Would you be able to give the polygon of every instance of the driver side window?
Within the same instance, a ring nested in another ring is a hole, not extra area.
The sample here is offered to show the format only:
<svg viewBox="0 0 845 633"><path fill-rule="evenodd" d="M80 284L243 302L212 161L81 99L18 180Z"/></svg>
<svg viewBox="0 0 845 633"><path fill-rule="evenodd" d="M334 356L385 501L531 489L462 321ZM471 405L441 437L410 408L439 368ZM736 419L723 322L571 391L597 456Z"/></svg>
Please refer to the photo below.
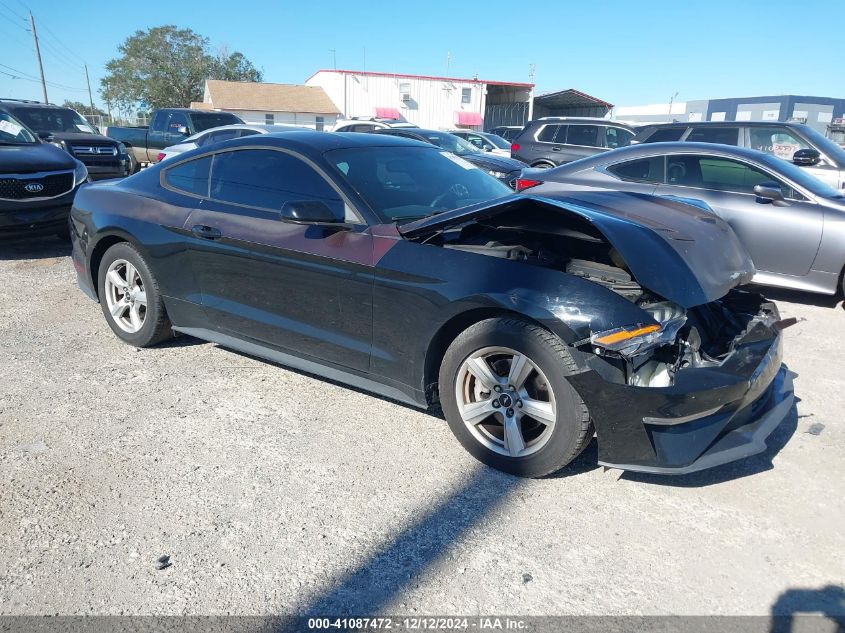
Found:
<svg viewBox="0 0 845 633"><path fill-rule="evenodd" d="M790 186L765 172L744 163L719 157L682 155L667 157L667 184L744 194L754 194L754 186L767 182L775 182L780 186L785 198L796 200L806 199Z"/></svg>
<svg viewBox="0 0 845 633"><path fill-rule="evenodd" d="M342 221L361 222L346 206L337 191L312 167L301 159L285 152L270 150L245 149L222 152L215 155L211 171L210 196L215 200L277 212L281 210L285 202L306 200L324 202Z"/></svg>

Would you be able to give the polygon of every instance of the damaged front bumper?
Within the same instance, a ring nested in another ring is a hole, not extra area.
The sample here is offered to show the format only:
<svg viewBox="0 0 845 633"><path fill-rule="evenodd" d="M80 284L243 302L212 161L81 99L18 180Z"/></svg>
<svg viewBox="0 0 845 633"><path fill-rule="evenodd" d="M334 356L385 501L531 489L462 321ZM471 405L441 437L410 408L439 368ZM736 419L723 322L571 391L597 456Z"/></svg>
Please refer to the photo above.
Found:
<svg viewBox="0 0 845 633"><path fill-rule="evenodd" d="M668 474L687 474L746 457L766 450L765 440L788 414L794 401L791 373L782 363L782 336L777 325L769 319L757 321L735 340L732 351L718 365L683 369L676 374L673 385L665 387L640 387L609 382L592 369L569 377L569 381L585 402L595 426L599 442L599 465L641 472Z"/></svg>

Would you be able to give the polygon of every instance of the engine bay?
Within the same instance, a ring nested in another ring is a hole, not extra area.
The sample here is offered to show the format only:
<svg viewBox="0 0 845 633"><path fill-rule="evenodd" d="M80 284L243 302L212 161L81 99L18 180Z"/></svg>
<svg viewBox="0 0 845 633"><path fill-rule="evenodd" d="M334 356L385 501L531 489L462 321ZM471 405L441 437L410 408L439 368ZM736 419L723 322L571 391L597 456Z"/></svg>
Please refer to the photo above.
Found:
<svg viewBox="0 0 845 633"><path fill-rule="evenodd" d="M641 286L634 277L618 251L589 222L571 218L565 225L532 217L524 218L499 216L494 223L480 220L430 235L424 242L445 248L500 258L562 271L605 287L638 306L660 325L660 331L643 350L617 353L594 347L589 340L575 342L574 347L593 354L613 367L613 374L626 384L641 387L665 387L673 385L677 373L685 369L718 366L733 352L735 342L760 315L764 299L759 295L733 290L721 299L687 310Z"/></svg>

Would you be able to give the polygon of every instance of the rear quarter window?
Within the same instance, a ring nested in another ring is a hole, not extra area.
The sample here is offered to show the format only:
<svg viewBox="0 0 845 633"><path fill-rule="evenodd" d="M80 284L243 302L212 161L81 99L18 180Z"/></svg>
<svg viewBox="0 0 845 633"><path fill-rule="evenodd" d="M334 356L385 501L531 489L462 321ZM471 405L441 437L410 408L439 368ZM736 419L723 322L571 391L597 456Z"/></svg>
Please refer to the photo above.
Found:
<svg viewBox="0 0 845 633"><path fill-rule="evenodd" d="M664 168L665 162L663 156L658 156L618 163L608 167L607 171L622 180L634 182L659 183L664 182Z"/></svg>
<svg viewBox="0 0 845 633"><path fill-rule="evenodd" d="M212 156L207 156L179 164L164 170L163 179L168 186L181 192L197 196L207 197L209 190L209 178Z"/></svg>
<svg viewBox="0 0 845 633"><path fill-rule="evenodd" d="M542 142L557 143L565 144L566 142L567 125L545 125L538 134L537 140Z"/></svg>

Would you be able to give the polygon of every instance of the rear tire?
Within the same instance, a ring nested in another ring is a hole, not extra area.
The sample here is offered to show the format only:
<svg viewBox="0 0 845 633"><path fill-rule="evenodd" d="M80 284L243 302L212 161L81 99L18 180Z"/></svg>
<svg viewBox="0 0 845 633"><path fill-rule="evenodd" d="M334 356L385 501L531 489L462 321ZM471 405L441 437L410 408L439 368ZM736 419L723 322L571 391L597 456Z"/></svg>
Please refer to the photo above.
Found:
<svg viewBox="0 0 845 633"><path fill-rule="evenodd" d="M121 340L136 347L147 347L155 345L173 336L171 327L157 282L143 256L130 243L122 242L110 247L103 256L98 273L98 289L101 308L110 327Z"/></svg>
<svg viewBox="0 0 845 633"><path fill-rule="evenodd" d="M577 457L592 438L593 431L586 405L565 378L578 369L562 340L543 328L518 318L496 318L479 322L461 333L447 349L440 370L439 381L440 401L451 430L467 451L480 461L494 468L522 477L541 477L561 469Z"/></svg>

